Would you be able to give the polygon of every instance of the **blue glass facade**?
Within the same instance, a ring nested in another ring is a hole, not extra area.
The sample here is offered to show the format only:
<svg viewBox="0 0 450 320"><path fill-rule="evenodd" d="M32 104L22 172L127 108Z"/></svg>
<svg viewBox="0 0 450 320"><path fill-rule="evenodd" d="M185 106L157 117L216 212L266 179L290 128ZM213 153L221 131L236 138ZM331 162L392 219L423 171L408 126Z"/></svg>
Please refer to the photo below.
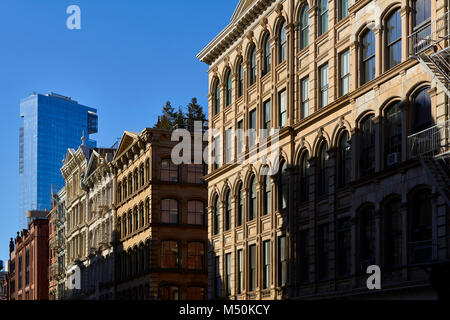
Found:
<svg viewBox="0 0 450 320"><path fill-rule="evenodd" d="M77 103L69 98L52 93L48 95L34 94L22 100L20 106L20 115L23 120L23 125L20 129L19 169L20 177L20 202L19 207L20 221L25 221L27 211L51 209L51 187L55 192L64 186L64 181L61 174L60 169L68 148L77 149L80 144L83 133L86 139L86 146L96 147L96 141L89 139L89 135L98 132L97 110Z"/></svg>

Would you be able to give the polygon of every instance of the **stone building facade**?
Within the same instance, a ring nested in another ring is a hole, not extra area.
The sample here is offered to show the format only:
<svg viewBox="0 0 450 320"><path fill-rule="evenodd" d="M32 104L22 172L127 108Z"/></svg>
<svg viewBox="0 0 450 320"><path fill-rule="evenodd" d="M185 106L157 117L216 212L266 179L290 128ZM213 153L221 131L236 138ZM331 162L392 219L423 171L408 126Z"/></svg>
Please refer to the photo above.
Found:
<svg viewBox="0 0 450 320"><path fill-rule="evenodd" d="M203 179L205 172L204 164L176 165L171 160L172 149L178 142L171 142L171 132L157 129L145 129L140 133L125 132L114 158L116 195L115 200L115 231L117 238L116 290L118 300L142 300L205 299L207 287L207 237L205 212L207 201L207 190Z"/></svg>
<svg viewBox="0 0 450 320"><path fill-rule="evenodd" d="M211 157L221 161L209 164L208 184L209 298L257 299L359 297L395 298L404 297L436 298L427 272L450 258L448 186L450 180L448 156L449 121L448 92L424 60L431 50L437 52L449 45L437 35L440 31L447 35L448 5L444 0L369 1L241 0L228 26L198 54L198 58L209 65L209 126L219 132L223 142L216 145ZM382 290L368 291L366 270L369 265L378 265L382 271ZM279 156L266 164L251 157L270 146L278 140ZM259 129L280 129L277 135L260 132ZM227 135L239 129L255 134Z"/></svg>
<svg viewBox="0 0 450 320"><path fill-rule="evenodd" d="M110 298L112 293L110 278L113 271L110 264L93 263L97 260L101 261L106 258L111 261L112 233L111 212L112 192L111 176L107 168L100 168L113 158L114 150L88 147L83 143L77 150L69 149L61 169L62 174L65 180L66 198L66 290L66 299L99 299L100 295ZM102 203L102 194L109 203ZM107 281L101 281L103 275ZM105 274L101 271L105 266Z"/></svg>

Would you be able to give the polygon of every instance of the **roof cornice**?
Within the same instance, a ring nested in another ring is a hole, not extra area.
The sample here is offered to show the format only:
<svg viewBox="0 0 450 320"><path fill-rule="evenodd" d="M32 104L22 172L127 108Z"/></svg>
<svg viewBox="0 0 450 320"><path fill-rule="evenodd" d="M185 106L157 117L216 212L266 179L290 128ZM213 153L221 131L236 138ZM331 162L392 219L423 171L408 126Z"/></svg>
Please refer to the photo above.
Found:
<svg viewBox="0 0 450 320"><path fill-rule="evenodd" d="M273 3L278 0L257 0L251 5L238 17L239 6L233 15L231 23L216 36L197 56L199 60L210 65L231 45L239 38L242 36L248 26L252 24L258 17L261 14Z"/></svg>

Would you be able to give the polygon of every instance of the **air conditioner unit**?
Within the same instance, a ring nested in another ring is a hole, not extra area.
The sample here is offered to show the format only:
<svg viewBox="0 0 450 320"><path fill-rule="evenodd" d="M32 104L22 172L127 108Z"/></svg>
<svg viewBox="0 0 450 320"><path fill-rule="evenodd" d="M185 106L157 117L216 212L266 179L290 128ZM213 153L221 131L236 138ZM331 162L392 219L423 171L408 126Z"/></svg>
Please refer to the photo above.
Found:
<svg viewBox="0 0 450 320"><path fill-rule="evenodd" d="M387 156L387 166L391 166L396 164L400 162L401 160L401 154L397 152L396 153L392 153Z"/></svg>

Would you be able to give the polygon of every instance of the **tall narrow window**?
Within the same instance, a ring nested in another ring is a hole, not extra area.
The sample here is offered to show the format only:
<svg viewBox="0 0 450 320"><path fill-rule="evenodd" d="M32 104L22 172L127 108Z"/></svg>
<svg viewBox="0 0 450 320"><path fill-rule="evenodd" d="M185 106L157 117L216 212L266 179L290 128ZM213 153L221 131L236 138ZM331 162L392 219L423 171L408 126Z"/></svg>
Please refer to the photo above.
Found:
<svg viewBox="0 0 450 320"><path fill-rule="evenodd" d="M428 189L422 189L410 194L408 203L410 204L409 208L410 230L409 242L408 246L410 250L409 258L411 263L423 263L431 261L433 253L432 226L432 218L431 191Z"/></svg>
<svg viewBox="0 0 450 320"><path fill-rule="evenodd" d="M270 262L271 258L270 251L270 240L263 242L263 289L268 289L270 286Z"/></svg>
<svg viewBox="0 0 450 320"><path fill-rule="evenodd" d="M287 44L286 26L286 22L283 22L280 27L279 32L279 63L283 62L286 60Z"/></svg>
<svg viewBox="0 0 450 320"><path fill-rule="evenodd" d="M303 230L297 233L297 265L299 278L299 282L302 283L309 281L309 266L310 268L309 259L309 234L308 230Z"/></svg>
<svg viewBox="0 0 450 320"><path fill-rule="evenodd" d="M319 9L318 7L319 13L319 18L318 35L320 36L327 32L328 30L329 11L328 10L328 0L319 0Z"/></svg>
<svg viewBox="0 0 450 320"><path fill-rule="evenodd" d="M270 134L271 124L271 101L269 100L264 103L264 125L263 129L265 130L265 135L267 138Z"/></svg>
<svg viewBox="0 0 450 320"><path fill-rule="evenodd" d="M240 61L238 67L237 73L238 77L238 97L240 97L243 95L244 85L244 71L242 65L242 61Z"/></svg>
<svg viewBox="0 0 450 320"><path fill-rule="evenodd" d="M255 109L249 112L249 147L252 147L256 145L256 132L257 128L256 126L257 120L256 113L256 109Z"/></svg>
<svg viewBox="0 0 450 320"><path fill-rule="evenodd" d="M375 38L373 30L368 30L362 37L361 59L362 63L361 78L361 85L366 83L374 79L376 74L375 61Z"/></svg>
<svg viewBox="0 0 450 320"><path fill-rule="evenodd" d="M299 194L300 202L305 202L309 200L309 167L310 167L309 163L309 159L308 152L305 152L301 158L300 165L300 172L299 176L300 180L299 187Z"/></svg>
<svg viewBox="0 0 450 320"><path fill-rule="evenodd" d="M287 256L286 241L286 237L282 236L278 238L278 284L281 288L287 284Z"/></svg>
<svg viewBox="0 0 450 320"><path fill-rule="evenodd" d="M416 28L423 26L425 24L430 21L431 17L431 1L429 0L413 0L412 4L413 16L413 27ZM426 28L430 31L432 30L430 29Z"/></svg>
<svg viewBox="0 0 450 320"><path fill-rule="evenodd" d="M178 210L179 210L178 205L178 201L173 199L165 199L161 201L161 223L177 224L179 223Z"/></svg>
<svg viewBox="0 0 450 320"><path fill-rule="evenodd" d="M227 106L231 105L232 101L232 75L230 70L227 71L226 82L226 106Z"/></svg>
<svg viewBox="0 0 450 320"><path fill-rule="evenodd" d="M253 47L250 52L249 58L250 60L250 67L249 84L251 85L255 83L256 82L257 72L257 64L256 49L257 48Z"/></svg>
<svg viewBox="0 0 450 320"><path fill-rule="evenodd" d="M268 174L267 176L266 174L263 189L263 215L266 215L271 213L271 200L272 196L271 195L271 178Z"/></svg>
<svg viewBox="0 0 450 320"><path fill-rule="evenodd" d="M179 243L176 241L162 241L161 250L161 268L164 269L174 269L178 268L179 264Z"/></svg>
<svg viewBox="0 0 450 320"><path fill-rule="evenodd" d="M351 226L349 218L345 218L338 221L337 238L338 241L337 245L338 273L340 276L348 276L351 272L351 237L352 239L351 232Z"/></svg>
<svg viewBox="0 0 450 320"><path fill-rule="evenodd" d="M264 60L263 71L263 75L265 75L270 72L271 68L271 52L270 41L270 37L268 34L265 38L264 43Z"/></svg>
<svg viewBox="0 0 450 320"><path fill-rule="evenodd" d="M189 243L188 244L188 269L191 270L204 270L205 258L205 247L204 243L200 242L191 242Z"/></svg>
<svg viewBox="0 0 450 320"><path fill-rule="evenodd" d="M300 18L300 50L302 50L309 46L309 12L308 14L309 9L309 5L307 4L306 3L301 11Z"/></svg>
<svg viewBox="0 0 450 320"><path fill-rule="evenodd" d="M385 113L384 126L384 131L385 163L386 166L390 166L395 164L401 161L402 141L402 122L401 109L399 103L395 103L395 104L387 108Z"/></svg>
<svg viewBox="0 0 450 320"><path fill-rule="evenodd" d="M243 292L244 286L244 274L243 276L244 269L243 250L241 249L237 251L237 293L239 294Z"/></svg>
<svg viewBox="0 0 450 320"><path fill-rule="evenodd" d="M338 158L338 183L339 187L345 187L350 180L351 170L351 147L349 139L349 135L347 131L342 134L342 135L339 141Z"/></svg>
<svg viewBox="0 0 450 320"><path fill-rule="evenodd" d="M236 214L237 214L236 220L236 224L237 226L241 226L242 225L242 221L244 209L244 193L242 189L242 183L240 183L238 189L237 202L237 206L236 210L237 210Z"/></svg>
<svg viewBox="0 0 450 320"><path fill-rule="evenodd" d="M279 125L280 129L285 127L286 126L287 118L287 97L286 90L284 90L279 93Z"/></svg>
<svg viewBox="0 0 450 320"><path fill-rule="evenodd" d="M231 295L232 279L232 272L231 257L231 253L229 253L225 255L225 273L226 277L225 281L226 289L226 295L229 296Z"/></svg>
<svg viewBox="0 0 450 320"><path fill-rule="evenodd" d="M218 79L216 79L214 87L214 113L215 115L219 114L220 110L220 83Z"/></svg>
<svg viewBox="0 0 450 320"><path fill-rule="evenodd" d="M233 158L233 153L232 155L233 147L233 130L230 128L225 131L225 160L227 164L231 163Z"/></svg>
<svg viewBox="0 0 450 320"><path fill-rule="evenodd" d="M187 211L188 219L188 224L193 225L204 225L204 218L205 214L204 203L200 201L194 201L196 200L192 201L188 201L188 213Z"/></svg>
<svg viewBox="0 0 450 320"><path fill-rule="evenodd" d="M328 253L329 251L328 244L329 240L328 235L328 224L323 224L318 227L317 246L318 244L317 267L317 272L318 280L324 280L328 279L329 273L328 267L329 261Z"/></svg>
<svg viewBox="0 0 450 320"><path fill-rule="evenodd" d="M226 231L230 230L231 226L232 205L231 195L231 191L229 189L226 193L225 204L225 219L224 223L225 231Z"/></svg>
<svg viewBox="0 0 450 320"><path fill-rule="evenodd" d="M279 210L284 210L287 208L288 200L287 202L288 192L288 187L289 187L288 183L287 170L286 162L283 161L280 166L279 177L278 185L279 195Z"/></svg>
<svg viewBox="0 0 450 320"><path fill-rule="evenodd" d="M401 199L392 199L385 204L383 210L383 215L385 230L384 234L386 238L384 242L385 264L386 267L391 269L392 268L401 266L402 262L402 236L403 232L402 223L402 218L400 210L401 203Z"/></svg>
<svg viewBox="0 0 450 320"><path fill-rule="evenodd" d="M216 298L220 298L222 295L222 282L220 272L220 257L215 257L214 266L214 290L215 296Z"/></svg>
<svg viewBox="0 0 450 320"><path fill-rule="evenodd" d="M412 127L412 131L414 134L427 129L432 126L431 103L431 99L429 93L428 94L429 87L420 90L414 97L413 102Z"/></svg>
<svg viewBox="0 0 450 320"><path fill-rule="evenodd" d="M401 18L400 14L397 9L386 21L386 35L387 59L387 70L388 70L401 62L402 58L402 31Z"/></svg>
<svg viewBox="0 0 450 320"><path fill-rule="evenodd" d="M340 75L340 81L339 86L340 96L343 96L349 93L350 87L350 51L347 49L339 55L339 62L340 71L339 69Z"/></svg>
<svg viewBox="0 0 450 320"><path fill-rule="evenodd" d="M309 77L305 77L307 78L302 79L300 84L301 88L301 117L302 119L308 117L310 113L310 109L309 98L310 95L309 90L310 90Z"/></svg>
<svg viewBox="0 0 450 320"><path fill-rule="evenodd" d="M320 95L319 96L319 108L323 108L328 105L329 101L329 74L328 63L319 68Z"/></svg>
<svg viewBox="0 0 450 320"><path fill-rule="evenodd" d="M349 12L348 13L349 4L349 0L339 0L339 4L338 9L339 10L338 19L341 20L346 17L348 16Z"/></svg>
<svg viewBox="0 0 450 320"><path fill-rule="evenodd" d="M359 240L360 246L359 250L360 264L360 272L363 273L366 271L367 267L376 263L375 256L376 230L376 225L374 209L373 207L367 207L362 210L359 214L360 228L359 232L360 232Z"/></svg>
<svg viewBox="0 0 450 320"><path fill-rule="evenodd" d="M237 126L237 151L238 155L241 155L244 151L244 129L243 124L244 126L243 120L239 120Z"/></svg>
<svg viewBox="0 0 450 320"><path fill-rule="evenodd" d="M257 263L256 259L257 259L256 249L256 245L253 245L249 246L249 291L252 292L256 290L256 284L257 280L256 276L257 268Z"/></svg>
<svg viewBox="0 0 450 320"><path fill-rule="evenodd" d="M373 114L361 122L360 145L359 167L360 171L360 178L364 177L374 173L375 169L375 130L373 120Z"/></svg>
<svg viewBox="0 0 450 320"><path fill-rule="evenodd" d="M326 195L328 192L329 179L328 170L328 155L327 151L328 148L326 143L323 143L320 149L319 153L318 174L318 189L319 195Z"/></svg>
<svg viewBox="0 0 450 320"><path fill-rule="evenodd" d="M219 232L219 225L220 215L219 200L217 195L215 198L213 210L213 225L214 235L217 235Z"/></svg>
<svg viewBox="0 0 450 320"><path fill-rule="evenodd" d="M144 186L145 182L145 171L143 163L140 167L140 185L143 186Z"/></svg>
<svg viewBox="0 0 450 320"><path fill-rule="evenodd" d="M256 179L254 175L250 180L250 190L249 209L249 213L248 220L251 221L255 219L256 218L257 210L257 202L256 183Z"/></svg>
<svg viewBox="0 0 450 320"><path fill-rule="evenodd" d="M222 151L221 146L222 148L221 141L221 136L219 135L213 138L213 143L214 151L213 149L214 157L214 169L218 169L222 164Z"/></svg>

